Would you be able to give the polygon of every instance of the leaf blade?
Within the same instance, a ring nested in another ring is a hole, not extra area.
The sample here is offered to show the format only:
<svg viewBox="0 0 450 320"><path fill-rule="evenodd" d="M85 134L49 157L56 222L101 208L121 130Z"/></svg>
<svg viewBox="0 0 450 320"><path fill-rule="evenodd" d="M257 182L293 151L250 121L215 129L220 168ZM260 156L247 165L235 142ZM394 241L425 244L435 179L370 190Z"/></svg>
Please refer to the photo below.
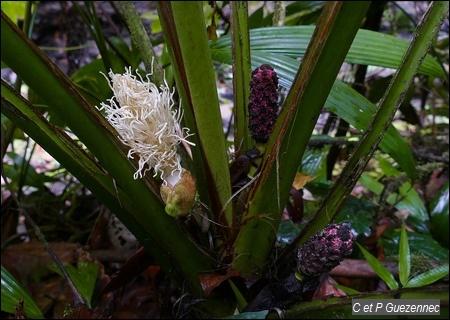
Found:
<svg viewBox="0 0 450 320"><path fill-rule="evenodd" d="M19 300L23 298L24 302L23 306L26 314L29 318L40 319L44 319L44 315L35 302L22 286L2 264L1 269L1 309L2 311L14 314L15 308L19 303Z"/></svg>
<svg viewBox="0 0 450 320"><path fill-rule="evenodd" d="M398 289L398 284L395 279L393 275L369 252L362 246L358 243L357 244L364 256L366 260L370 265L374 271L388 286L391 290L395 290Z"/></svg>
<svg viewBox="0 0 450 320"><path fill-rule="evenodd" d="M401 231L401 234L399 246L399 256L398 254L399 262L399 267L398 265L400 283L404 286L408 282L410 275L411 263L411 259L409 247L408 238L406 231L405 224L403 223Z"/></svg>
<svg viewBox="0 0 450 320"><path fill-rule="evenodd" d="M404 288L408 288L419 287L425 286L437 281L442 278L449 274L449 264L447 263L423 273L409 280L409 281L404 287Z"/></svg>
<svg viewBox="0 0 450 320"><path fill-rule="evenodd" d="M369 30L362 29L359 30L345 59L346 62L351 63L376 66L394 69L398 68L401 62L403 54L408 46L408 41L397 37ZM314 31L314 26L292 26L274 28L274 27L251 29L250 36L251 46L253 50L296 58L300 58L304 55L309 42ZM419 73L444 78L445 74L442 68L437 61L428 54L419 70ZM228 36L222 36L215 44L211 45L213 55L230 46L230 40Z"/></svg>

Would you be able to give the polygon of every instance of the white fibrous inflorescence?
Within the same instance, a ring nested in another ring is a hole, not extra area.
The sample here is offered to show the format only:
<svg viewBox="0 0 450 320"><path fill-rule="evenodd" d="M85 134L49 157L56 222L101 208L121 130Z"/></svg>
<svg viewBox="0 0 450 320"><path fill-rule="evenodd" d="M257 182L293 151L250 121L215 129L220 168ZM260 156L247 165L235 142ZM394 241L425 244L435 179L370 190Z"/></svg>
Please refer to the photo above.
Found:
<svg viewBox="0 0 450 320"><path fill-rule="evenodd" d="M177 151L179 145L182 141L191 145L195 145L185 139L190 136L189 129L180 127L180 121L182 117L182 112L174 108L173 94L166 83L159 88L149 80L149 75L145 81L137 72L134 76L129 67L124 74L116 74L111 71L108 73L109 77L105 76L114 95L107 103L101 103L101 110L106 111L106 118L117 131L122 142L129 147L128 157L132 159L135 155L139 157L139 167L134 175L134 179L142 178L152 167L155 176L159 175L165 182L173 186L179 181L184 170L181 166L181 159Z"/></svg>

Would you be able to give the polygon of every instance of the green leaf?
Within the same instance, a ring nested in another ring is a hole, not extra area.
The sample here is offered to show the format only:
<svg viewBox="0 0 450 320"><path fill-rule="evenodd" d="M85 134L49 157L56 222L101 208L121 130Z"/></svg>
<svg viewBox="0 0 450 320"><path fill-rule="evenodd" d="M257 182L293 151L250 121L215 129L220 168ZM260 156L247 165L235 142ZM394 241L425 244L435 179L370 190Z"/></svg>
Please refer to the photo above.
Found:
<svg viewBox="0 0 450 320"><path fill-rule="evenodd" d="M332 285L338 289L342 290L344 292L348 295L360 294L360 292L351 288L347 287L343 285L334 284Z"/></svg>
<svg viewBox="0 0 450 320"><path fill-rule="evenodd" d="M297 224L294 224L292 220L290 218L289 220L285 220L280 222L279 228L277 234L277 241L279 242L282 247L292 242L293 238L294 240L300 232L301 230L301 226Z"/></svg>
<svg viewBox="0 0 450 320"><path fill-rule="evenodd" d="M9 313L14 314L14 309L19 303L20 299L24 298L24 303L23 307L26 314L28 318L35 319L45 319L41 311L32 298L28 294L22 286L9 272L2 264L1 269L1 310Z"/></svg>
<svg viewBox="0 0 450 320"><path fill-rule="evenodd" d="M99 270L98 264L88 261L79 261L77 265L78 269L73 279L76 279L77 282L75 282L80 293L83 297L88 302L88 306L90 306L96 283Z"/></svg>
<svg viewBox="0 0 450 320"><path fill-rule="evenodd" d="M376 66L395 69L399 67L404 54L408 46L408 41L397 37L363 29L360 29L357 34L345 59L346 62L351 63ZM273 27L254 29L250 30L250 41L252 50L267 53L271 53L280 56L287 56L296 59L301 58L305 53L314 30L315 26L292 26L290 27ZM443 69L440 64L428 54L419 70L419 73L444 78L445 76ZM225 51L231 48L230 36L227 35L220 38L215 44L211 44L211 50L213 57L223 55L221 51Z"/></svg>
<svg viewBox="0 0 450 320"><path fill-rule="evenodd" d="M110 98L112 94L107 82L104 77L100 72L107 74L103 63L101 59L95 59L89 63L79 69L73 74L72 73L71 79L85 95L90 101L94 105L99 106L101 102L103 102Z"/></svg>
<svg viewBox="0 0 450 320"><path fill-rule="evenodd" d="M349 196L345 202L341 210L336 218L335 223L347 223L356 235L362 235L369 236L371 232L370 226L376 207L372 202L366 199L362 198L361 199L354 196Z"/></svg>
<svg viewBox="0 0 450 320"><path fill-rule="evenodd" d="M108 40L110 44L114 50L111 50L111 59L117 59L116 65L123 65L122 70L125 66L127 67L131 66L133 70L138 69L139 65L142 61L139 56L139 51L135 48L131 51L129 45L125 42L123 38L115 37L110 37ZM120 68L114 67L114 70L120 70ZM112 53L117 54L114 58ZM112 63L114 66L115 64L113 61Z"/></svg>
<svg viewBox="0 0 450 320"><path fill-rule="evenodd" d="M433 200L430 206L431 226L431 231L434 237L441 243L448 248L449 246L449 181L442 187L440 191Z"/></svg>
<svg viewBox="0 0 450 320"><path fill-rule="evenodd" d="M87 261L79 261L76 268L70 264L64 264L64 267L74 284L78 291L85 301L88 307L91 308L91 301L95 286L99 269L99 267L96 263ZM49 270L58 273L62 278L63 276L62 272L60 269L55 263L46 265Z"/></svg>
<svg viewBox="0 0 450 320"><path fill-rule="evenodd" d="M19 187L27 186L31 186L40 189L42 188L44 183L47 179L44 173L37 173L34 167L29 163L24 163L25 160L22 156L12 152L7 152L7 155L13 160L14 164L4 164L4 171L6 176L11 179L11 186L15 189Z"/></svg>
<svg viewBox="0 0 450 320"><path fill-rule="evenodd" d="M303 156L301 168L300 172L307 174L315 178L314 181L321 181L326 180L326 159L330 146L326 146L320 149L314 148L307 148Z"/></svg>
<svg viewBox="0 0 450 320"><path fill-rule="evenodd" d="M314 180L309 182L305 185L305 189L306 189L312 193L315 197L321 197L319 198L325 197L331 188L333 184L333 182L329 180L319 181Z"/></svg>
<svg viewBox="0 0 450 320"><path fill-rule="evenodd" d="M153 21L153 18L150 26L151 29L154 34L161 32L162 32L162 27L158 16L156 16Z"/></svg>
<svg viewBox="0 0 450 320"><path fill-rule="evenodd" d="M395 279L393 275L369 252L363 247L358 243L356 243L360 249L364 256L366 260L370 265L375 272L388 286L391 290L395 290L398 289L398 284Z"/></svg>
<svg viewBox="0 0 450 320"><path fill-rule="evenodd" d="M399 210L405 210L410 213L410 215L421 221L428 221L428 215L423 202L416 190L412 186L410 182L406 180L399 188L399 192L397 193L393 192L387 197L386 202L394 206ZM373 193L380 195L383 190L384 185L376 179L372 177L367 173L362 173L359 182ZM380 157L379 156L380 166L388 177L393 176L399 176L400 172L394 168L385 160Z"/></svg>
<svg viewBox="0 0 450 320"><path fill-rule="evenodd" d="M410 280L404 287L405 288L421 287L424 286L428 285L448 275L449 271L449 263L445 264L430 270L415 277Z"/></svg>
<svg viewBox="0 0 450 320"><path fill-rule="evenodd" d="M399 251L399 265L398 265L400 284L404 285L408 282L410 274L411 266L411 260L407 234L404 222L402 226L401 233Z"/></svg>
<svg viewBox="0 0 450 320"><path fill-rule="evenodd" d="M360 178L359 181L363 186L373 193L377 195L380 195L383 189L383 184L381 183L375 178L365 171L364 173L362 173Z"/></svg>
<svg viewBox="0 0 450 320"><path fill-rule="evenodd" d="M233 282L231 279L227 279L227 281L229 284L235 296L237 302L237 306L239 310L240 310L244 309L247 304L247 302L245 298L242 294L238 288Z"/></svg>
<svg viewBox="0 0 450 320"><path fill-rule="evenodd" d="M432 261L448 261L449 257L448 249L443 247L429 235L416 232L409 232L407 231L410 250L410 255L423 256ZM381 239L381 244L385 251L385 256L397 256L399 253L400 230L387 230L383 235Z"/></svg>
<svg viewBox="0 0 450 320"><path fill-rule="evenodd" d="M413 216L417 218L422 221L428 221L429 217L423 201L417 192L412 186L411 182L405 181L399 188L397 193L393 193L387 197L387 202L392 205L394 204L398 210L405 210L409 212ZM401 172L395 168L393 164L392 164L383 157L378 157L380 167L383 171L387 177L400 177Z"/></svg>
<svg viewBox="0 0 450 320"><path fill-rule="evenodd" d="M325 2L326 1L294 1L291 3L286 5L286 16L284 21L284 25L288 26L289 25L293 26L296 25L306 25L311 23L305 20L309 18L312 14L316 19L313 21L316 21ZM254 12L250 17L250 22L252 27L269 27L273 26L273 12L268 13L264 18L262 16L264 12L264 4L261 8ZM258 13L258 19L255 18L255 13Z"/></svg>
<svg viewBox="0 0 450 320"><path fill-rule="evenodd" d="M346 84L340 81L336 81L325 106L328 110L337 114L356 128L362 132L368 127L376 110L375 106L368 100ZM407 142L393 125L390 123L378 147L390 156L396 161L412 181L414 181L415 175L415 161L410 148Z"/></svg>
<svg viewBox="0 0 450 320"><path fill-rule="evenodd" d="M1 9L16 25L19 20L24 20L25 14L25 10L27 1L1 1Z"/></svg>

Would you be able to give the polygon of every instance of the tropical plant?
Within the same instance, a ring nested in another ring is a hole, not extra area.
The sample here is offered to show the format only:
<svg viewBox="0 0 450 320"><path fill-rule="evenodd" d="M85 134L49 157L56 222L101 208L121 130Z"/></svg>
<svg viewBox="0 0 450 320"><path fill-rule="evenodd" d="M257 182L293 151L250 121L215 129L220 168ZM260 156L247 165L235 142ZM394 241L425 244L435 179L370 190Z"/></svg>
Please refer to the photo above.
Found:
<svg viewBox="0 0 450 320"><path fill-rule="evenodd" d="M322 236L344 236L347 245L354 239L333 225L377 148L397 164L411 184L416 178L416 166L410 147L392 122L417 74L448 80L448 76L439 63L428 53L448 12L448 2L432 2L417 27L410 42L361 28L372 2L295 2L294 6L319 7L311 13L320 14L315 24L286 26L250 28L255 21L249 17L248 2L230 2L231 11L230 34L217 36L217 4L206 28L203 2L157 1L158 16L163 34L164 53L157 54L131 2L121 0L120 5L131 34L132 50L121 39L104 37L93 2L84 2L84 8L73 2L98 47L102 57L79 70L68 78L28 37L2 10L2 60L29 89L27 98L19 92L20 83L14 88L2 78L2 112L9 120L5 134L11 138L16 126L39 144L113 212L138 240L164 273L181 292L178 303L183 306L175 316L224 317L244 311L255 311L255 316L266 316L267 312L256 312L276 306L290 307L277 300L265 305L257 302L267 291L270 297L279 286L293 285L299 302L303 292L315 289L320 274L328 272L334 263L316 272L305 271L300 261L314 261L296 255L314 246L308 239L320 240ZM308 144L315 136L315 126L324 108L343 119L361 133L354 151L318 207L294 238L283 248L277 248L277 236L285 209L297 196L293 186L309 153ZM337 78L344 63L396 68L395 72L379 103L372 103L356 90ZM216 82L216 63L232 65L233 103L233 131L232 148L224 133ZM278 84L288 90L283 99L277 100ZM247 283L261 284L261 292L253 293ZM334 261L341 261L351 250L345 250ZM151 102L156 108L140 114ZM429 217L419 216L425 224ZM131 130L138 123L139 131ZM402 272L402 284L407 284Z"/></svg>

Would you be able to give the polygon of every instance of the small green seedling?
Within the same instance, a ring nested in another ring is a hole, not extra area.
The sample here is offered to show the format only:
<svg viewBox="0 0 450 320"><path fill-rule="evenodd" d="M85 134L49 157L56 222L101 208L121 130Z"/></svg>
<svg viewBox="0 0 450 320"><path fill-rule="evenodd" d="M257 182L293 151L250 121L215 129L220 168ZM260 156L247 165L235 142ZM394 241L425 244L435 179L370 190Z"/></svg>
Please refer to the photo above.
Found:
<svg viewBox="0 0 450 320"><path fill-rule="evenodd" d="M412 278L410 277L411 265L411 258L409 244L405 226L403 223L399 245L399 263L398 267L400 284L396 281L394 277L377 259L358 243L357 244L369 264L376 273L388 286L392 290L397 290L400 286L403 288L407 288L422 287L430 284L448 275L449 271L449 264L447 263L439 266Z"/></svg>

